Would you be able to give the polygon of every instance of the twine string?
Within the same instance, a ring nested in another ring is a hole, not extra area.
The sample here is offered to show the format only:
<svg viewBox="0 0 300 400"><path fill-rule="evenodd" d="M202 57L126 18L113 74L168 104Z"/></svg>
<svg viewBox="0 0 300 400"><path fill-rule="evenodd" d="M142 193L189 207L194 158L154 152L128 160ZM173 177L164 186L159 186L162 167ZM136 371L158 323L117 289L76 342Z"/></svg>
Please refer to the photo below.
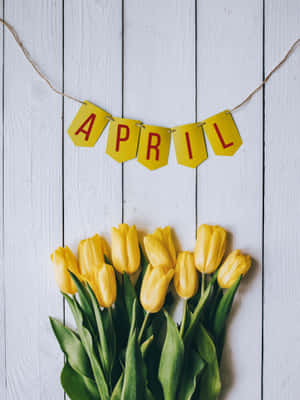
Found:
<svg viewBox="0 0 300 400"><path fill-rule="evenodd" d="M289 49L288 51L282 59L269 73L260 85L255 88L245 99L231 110L231 112L234 112L245 104L250 101L254 94L256 94L266 83L271 77L287 60L294 51L297 46L300 42L300 38L298 38L292 45Z"/></svg>
<svg viewBox="0 0 300 400"><path fill-rule="evenodd" d="M67 94L55 88L49 80L44 73L42 73L37 64L32 58L29 52L24 46L16 31L12 25L0 18L0 22L8 29L14 38L16 42L22 51L25 57L32 66L36 72L47 84L54 92L60 95L68 98L79 103L84 104L84 102L77 98Z"/></svg>
<svg viewBox="0 0 300 400"><path fill-rule="evenodd" d="M16 42L22 51L25 57L42 80L44 80L51 90L60 95L68 98L81 104L85 103L79 99L57 89L53 85L49 80L45 74L41 71L37 64L32 58L28 50L24 46L16 31L13 26L8 23L4 19L0 18L0 22L8 29L14 38ZM291 46L288 51L279 63L273 68L262 82L240 103L238 105L231 109L231 113L235 111L251 100L251 99L266 83L277 70L284 64L294 51L300 42L300 37Z"/></svg>

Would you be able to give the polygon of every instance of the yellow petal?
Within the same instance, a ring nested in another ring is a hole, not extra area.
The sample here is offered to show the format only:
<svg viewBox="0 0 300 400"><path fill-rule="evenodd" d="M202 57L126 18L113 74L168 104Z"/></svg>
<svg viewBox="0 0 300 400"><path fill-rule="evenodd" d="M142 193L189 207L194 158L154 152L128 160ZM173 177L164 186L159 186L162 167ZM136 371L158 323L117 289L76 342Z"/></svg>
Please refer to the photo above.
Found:
<svg viewBox="0 0 300 400"><path fill-rule="evenodd" d="M104 263L104 259L103 242L101 237L97 234L92 237L84 240L79 243L78 250L79 262L81 273L85 276L89 276L94 268L98 268Z"/></svg>
<svg viewBox="0 0 300 400"><path fill-rule="evenodd" d="M169 254L169 250L165 247L161 241L157 239L157 236L153 235L147 235L144 239L144 243L146 254L150 263L151 264L156 267L163 267L172 268L173 264L173 262Z"/></svg>
<svg viewBox="0 0 300 400"><path fill-rule="evenodd" d="M121 273L125 271L126 271L128 262L127 254L126 237L123 231L123 234L120 229L112 228L111 234L112 246L112 256L113 264L117 271Z"/></svg>
<svg viewBox="0 0 300 400"><path fill-rule="evenodd" d="M54 273L57 284L61 291L65 293L72 294L76 294L76 287L69 273L71 271L76 274L78 274L78 267L76 259L70 249L66 246L65 248L60 247L51 254L51 259L54 265Z"/></svg>
<svg viewBox="0 0 300 400"><path fill-rule="evenodd" d="M115 274L112 266L108 264L104 264L96 273L96 278L95 283L96 289L96 293L100 306L108 308L112 306L116 299L116 295L117 291Z"/></svg>
<svg viewBox="0 0 300 400"><path fill-rule="evenodd" d="M169 284L174 274L174 269L167 270L163 267L154 267L149 264L145 275L143 281L142 285L140 298L142 306L147 312L154 313L158 312L162 308L165 301L165 297L168 289Z"/></svg>
<svg viewBox="0 0 300 400"><path fill-rule="evenodd" d="M172 237L171 230L169 226L168 226L163 229L164 234L165 242L172 260L173 262L173 266L175 266L176 260L176 251L174 243Z"/></svg>
<svg viewBox="0 0 300 400"><path fill-rule="evenodd" d="M127 274L131 274L135 273L138 269L140 265L140 252L137 231L135 225L134 225L130 227L130 228L127 235L127 247L128 263Z"/></svg>
<svg viewBox="0 0 300 400"><path fill-rule="evenodd" d="M197 271L194 262L193 255L188 252L181 252L178 256L176 265L175 269L174 282L174 286L176 291L179 296L185 299L191 298L196 294L198 287L199 283L199 279Z"/></svg>
<svg viewBox="0 0 300 400"><path fill-rule="evenodd" d="M207 257L205 268L205 273L213 273L218 267L224 254L225 247L224 245L226 234L224 230L224 229L217 227L213 230L211 237Z"/></svg>
<svg viewBox="0 0 300 400"><path fill-rule="evenodd" d="M251 260L250 256L242 254L240 250L236 250L231 252L225 260L221 266L218 272L218 283L220 287L225 288L230 288L236 281L241 275L245 275L248 271L251 265Z"/></svg>
<svg viewBox="0 0 300 400"><path fill-rule="evenodd" d="M206 271L206 267L207 257L209 249L212 230L212 227L208 225L204 224L198 228L197 233L197 238L194 252L195 264L198 270L201 272L205 273Z"/></svg>

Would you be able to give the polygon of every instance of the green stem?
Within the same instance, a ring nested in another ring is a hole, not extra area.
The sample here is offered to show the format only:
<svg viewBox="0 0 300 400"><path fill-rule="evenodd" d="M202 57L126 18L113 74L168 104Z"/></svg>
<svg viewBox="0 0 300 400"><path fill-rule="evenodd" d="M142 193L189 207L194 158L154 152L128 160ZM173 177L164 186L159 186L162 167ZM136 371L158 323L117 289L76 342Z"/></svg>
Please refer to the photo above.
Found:
<svg viewBox="0 0 300 400"><path fill-rule="evenodd" d="M180 335L182 338L186 327L187 310L187 300L184 300L184 305L183 314L180 330Z"/></svg>
<svg viewBox="0 0 300 400"><path fill-rule="evenodd" d="M205 289L205 273L202 272L201 275L201 297L203 296Z"/></svg>
<svg viewBox="0 0 300 400"><path fill-rule="evenodd" d="M145 315L138 338L138 341L140 344L145 330L146 328L146 327L150 314L148 311Z"/></svg>

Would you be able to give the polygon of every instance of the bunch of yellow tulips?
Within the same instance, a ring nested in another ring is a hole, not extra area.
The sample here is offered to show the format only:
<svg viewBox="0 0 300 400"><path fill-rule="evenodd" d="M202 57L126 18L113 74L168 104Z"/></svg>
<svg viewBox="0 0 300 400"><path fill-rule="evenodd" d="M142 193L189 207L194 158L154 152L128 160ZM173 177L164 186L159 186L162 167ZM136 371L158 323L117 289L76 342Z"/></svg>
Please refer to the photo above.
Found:
<svg viewBox="0 0 300 400"><path fill-rule="evenodd" d="M226 247L226 230L219 226L201 225L197 231L197 239L193 253L186 251L176 253L170 227L157 228L153 234L149 234L144 237L144 247L149 263L143 281L140 298L141 303L146 311L150 313L157 313L163 306L170 282L174 279L174 286L177 293L182 299L189 299L197 293L199 282L198 271L202 273L202 283L205 283L205 274L212 274L217 270L223 258ZM139 271L141 258L137 231L135 225L130 227L126 224L120 224L118 228L113 227L111 233L111 251L105 240L97 234L90 238L80 241L78 248L78 260L67 246L59 248L52 253L51 259L54 264L54 271L57 284L63 293L76 294L76 287L69 273L70 270L83 281L88 282L95 292L100 305L107 308L115 302L117 293L116 276L115 272L124 273L134 277ZM220 288L230 288L241 275L245 275L249 269L251 264L250 256L242 254L240 250L236 250L229 254L219 269L217 277Z"/></svg>
<svg viewBox="0 0 300 400"><path fill-rule="evenodd" d="M176 252L170 227L158 228L151 234L145 235L141 247L136 227L122 224L111 229L111 249L103 237L97 235L79 242L77 258L67 246L56 249L51 256L57 283L73 313L77 328L76 333L54 318L49 319L66 360L61 376L61 384L71 400L189 400L197 393L196 399L215 400L222 390L219 368L225 338L225 323L241 279L250 270L251 258L237 249L224 258L226 247L226 230L219 226L201 225L198 229L193 253L189 251ZM184 310L181 323L178 327L169 314L169 296L174 300L173 292L184 300ZM168 290L173 279L173 290Z"/></svg>

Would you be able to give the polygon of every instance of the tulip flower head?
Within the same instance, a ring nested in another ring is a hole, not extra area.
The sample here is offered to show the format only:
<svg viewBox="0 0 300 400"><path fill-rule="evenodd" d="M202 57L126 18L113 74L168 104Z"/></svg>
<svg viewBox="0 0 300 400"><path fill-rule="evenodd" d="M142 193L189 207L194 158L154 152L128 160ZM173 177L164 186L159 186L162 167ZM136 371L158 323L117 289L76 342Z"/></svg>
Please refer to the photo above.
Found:
<svg viewBox="0 0 300 400"><path fill-rule="evenodd" d="M219 286L222 288L230 288L242 274L243 277L247 273L251 266L251 256L242 254L240 250L236 250L231 252L225 260L219 269L217 278Z"/></svg>
<svg viewBox="0 0 300 400"><path fill-rule="evenodd" d="M109 308L113 305L116 299L117 291L115 272L112 266L104 263L100 268L96 268L91 276L88 280L89 285L90 285L94 292L101 307Z"/></svg>
<svg viewBox="0 0 300 400"><path fill-rule="evenodd" d="M137 231L135 225L130 227L126 224L120 224L118 228L113 227L111 232L112 246L112 258L113 264L117 271L121 273L125 272L128 274L134 274L138 269L140 265L140 252Z"/></svg>
<svg viewBox="0 0 300 400"><path fill-rule="evenodd" d="M174 282L174 286L176 291L178 295L184 299L188 299L192 297L196 294L199 284L199 277L194 262L194 258L192 253L186 251L179 253L177 260L175 269Z"/></svg>
<svg viewBox="0 0 300 400"><path fill-rule="evenodd" d="M78 276L79 273L79 269L76 258L68 246L63 247L58 247L51 255L51 260L54 265L54 271L56 282L60 289L63 293L74 294L77 292L76 287L68 271L71 271Z"/></svg>
<svg viewBox="0 0 300 400"><path fill-rule="evenodd" d="M154 267L163 267L169 269L175 267L176 259L176 252L174 244L172 239L170 227L168 226L164 228L157 228L153 234L146 235L144 239L144 243L146 254L150 263Z"/></svg>
<svg viewBox="0 0 300 400"><path fill-rule="evenodd" d="M168 269L165 267L160 266L154 267L150 264L149 264L146 271L142 284L140 298L141 303L143 307L147 312L152 313L157 313L163 307L170 282L172 280L174 273L174 269Z"/></svg>
<svg viewBox="0 0 300 400"><path fill-rule="evenodd" d="M197 233L197 238L194 253L195 264L197 269L201 272L205 274L210 274L214 272L218 267L223 257L225 251L226 239L226 231L222 227L203 224L198 228Z"/></svg>
<svg viewBox="0 0 300 400"><path fill-rule="evenodd" d="M82 275L89 279L92 275L95 268L99 269L105 261L104 255L109 258L110 257L109 252L105 243L104 239L97 234L96 233L93 237L80 241L78 248L78 254L80 270Z"/></svg>

